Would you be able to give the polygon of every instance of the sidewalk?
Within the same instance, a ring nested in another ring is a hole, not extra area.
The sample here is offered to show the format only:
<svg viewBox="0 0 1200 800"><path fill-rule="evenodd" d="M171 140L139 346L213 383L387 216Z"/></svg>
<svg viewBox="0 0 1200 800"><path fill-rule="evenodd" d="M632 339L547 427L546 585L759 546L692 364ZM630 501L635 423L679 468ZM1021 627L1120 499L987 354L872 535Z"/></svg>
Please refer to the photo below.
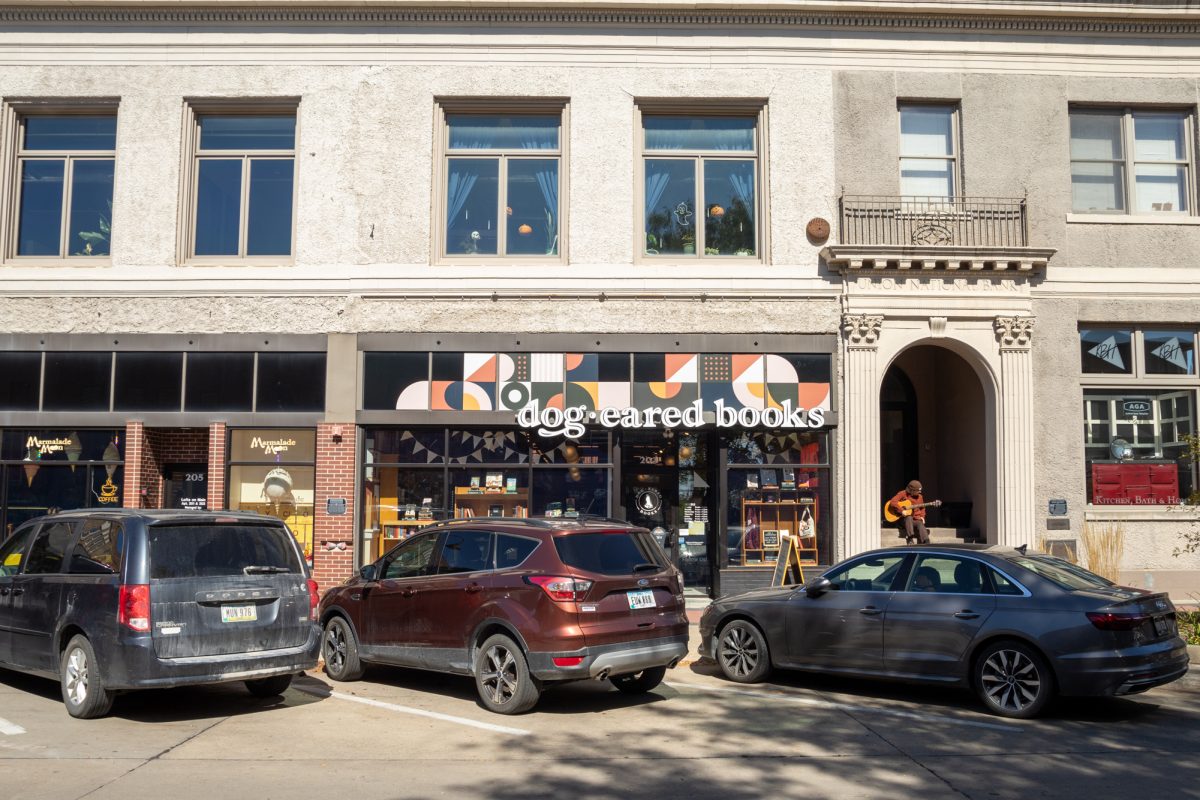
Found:
<svg viewBox="0 0 1200 800"><path fill-rule="evenodd" d="M686 612L689 623L689 653L680 661L679 666L687 666L695 663L701 659L699 653L700 637L698 624L701 616L711 602L708 597L687 595L686 600Z"/></svg>

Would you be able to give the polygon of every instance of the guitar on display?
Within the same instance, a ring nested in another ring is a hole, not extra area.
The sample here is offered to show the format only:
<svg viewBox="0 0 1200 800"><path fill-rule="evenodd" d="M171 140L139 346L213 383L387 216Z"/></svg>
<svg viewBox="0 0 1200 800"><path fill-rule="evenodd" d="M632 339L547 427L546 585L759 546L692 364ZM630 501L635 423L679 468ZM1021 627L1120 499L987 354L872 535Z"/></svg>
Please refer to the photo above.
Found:
<svg viewBox="0 0 1200 800"><path fill-rule="evenodd" d="M890 501L885 502L883 510L884 516L887 522L892 523L897 522L903 517L911 516L914 510L927 507L940 507L942 500L936 500L923 503L915 504L908 500L902 500L894 504L900 507L901 511L899 515L895 514L892 510Z"/></svg>

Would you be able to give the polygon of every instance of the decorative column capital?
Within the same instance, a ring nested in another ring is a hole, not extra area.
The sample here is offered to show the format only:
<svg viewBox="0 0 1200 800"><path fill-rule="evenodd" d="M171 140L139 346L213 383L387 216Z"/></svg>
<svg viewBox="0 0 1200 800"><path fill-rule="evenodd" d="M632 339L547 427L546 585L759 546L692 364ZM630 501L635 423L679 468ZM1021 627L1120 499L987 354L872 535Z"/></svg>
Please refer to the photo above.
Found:
<svg viewBox="0 0 1200 800"><path fill-rule="evenodd" d="M862 315L847 314L842 317L842 330L850 346L874 348L876 347L884 316Z"/></svg>
<svg viewBox="0 0 1200 800"><path fill-rule="evenodd" d="M994 330L1002 350L1009 349L1029 349L1035 321L1034 317L996 317L994 321Z"/></svg>

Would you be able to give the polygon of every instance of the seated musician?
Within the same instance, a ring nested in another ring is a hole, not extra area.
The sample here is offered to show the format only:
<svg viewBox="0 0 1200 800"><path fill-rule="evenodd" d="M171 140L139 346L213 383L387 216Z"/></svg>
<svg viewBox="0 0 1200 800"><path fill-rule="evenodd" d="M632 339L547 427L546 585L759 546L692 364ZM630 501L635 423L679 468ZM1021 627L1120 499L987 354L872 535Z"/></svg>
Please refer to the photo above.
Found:
<svg viewBox="0 0 1200 800"><path fill-rule="evenodd" d="M904 537L907 544L919 543L928 544L930 540L928 531L925 524L926 512L924 506L923 489L919 480L911 480L907 486L888 501L891 511L900 518L896 523L898 535Z"/></svg>

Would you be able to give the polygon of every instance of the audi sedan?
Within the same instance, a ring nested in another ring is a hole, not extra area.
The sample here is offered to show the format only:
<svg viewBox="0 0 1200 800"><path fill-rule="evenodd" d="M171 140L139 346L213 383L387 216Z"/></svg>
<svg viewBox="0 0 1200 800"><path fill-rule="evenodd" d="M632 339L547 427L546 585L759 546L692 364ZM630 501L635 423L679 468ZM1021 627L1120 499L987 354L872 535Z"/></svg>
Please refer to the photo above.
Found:
<svg viewBox="0 0 1200 800"><path fill-rule="evenodd" d="M1113 696L1139 693L1181 678L1188 670L1187 647L1178 634L1174 607L1166 594L1119 586L1072 563L1017 548L965 545L898 547L873 551L844 561L802 586L774 587L719 599L709 606L700 622L701 654L715 659L726 678L743 683L763 681L774 667L973 688L989 712L1010 718L1036 717L1053 696Z"/></svg>

